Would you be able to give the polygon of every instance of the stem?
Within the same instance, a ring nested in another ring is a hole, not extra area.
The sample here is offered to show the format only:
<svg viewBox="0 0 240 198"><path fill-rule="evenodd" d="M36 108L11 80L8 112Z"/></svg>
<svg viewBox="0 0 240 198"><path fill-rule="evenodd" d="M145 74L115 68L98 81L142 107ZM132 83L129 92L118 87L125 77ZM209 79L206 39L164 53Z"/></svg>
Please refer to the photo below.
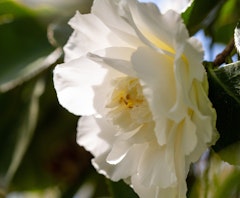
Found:
<svg viewBox="0 0 240 198"><path fill-rule="evenodd" d="M223 51L219 54L218 54L213 62L215 66L219 66L224 63L225 63L226 59L231 53L234 49L235 45L234 47L234 39L231 39L231 40Z"/></svg>

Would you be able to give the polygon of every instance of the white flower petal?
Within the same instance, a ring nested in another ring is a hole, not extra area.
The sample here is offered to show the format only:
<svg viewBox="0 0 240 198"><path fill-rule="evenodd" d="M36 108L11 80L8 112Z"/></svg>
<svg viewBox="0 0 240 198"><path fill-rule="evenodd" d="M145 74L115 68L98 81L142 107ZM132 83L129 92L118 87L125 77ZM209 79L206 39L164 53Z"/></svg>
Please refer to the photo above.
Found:
<svg viewBox="0 0 240 198"><path fill-rule="evenodd" d="M92 116L84 116L79 119L77 131L78 131L77 136L77 143L82 146L87 150L91 152L94 156L98 156L103 154L111 148L111 141L114 139L115 129L102 120L96 118ZM104 138L101 136L104 135Z"/></svg>
<svg viewBox="0 0 240 198"><path fill-rule="evenodd" d="M127 154L129 150L131 147L132 146L127 143L129 142L123 141L119 141L115 143L111 151L108 155L106 161L111 164L115 165L119 163L119 162L123 160L123 159Z"/></svg>
<svg viewBox="0 0 240 198"><path fill-rule="evenodd" d="M140 48L133 54L132 59L133 67L136 71L141 83L143 87L143 92L147 99L154 116L160 114L168 116L167 115L169 111L174 104L176 99L176 91L174 75L174 71L173 63L171 57L167 57L164 55L156 52L147 47L143 48L144 47Z"/></svg>
<svg viewBox="0 0 240 198"><path fill-rule="evenodd" d="M195 106L197 106L199 110L200 111L194 111L195 114L193 115L192 120L196 125L197 133L199 142L201 143L205 143L205 147L201 150L203 151L206 150L207 145L215 143L218 138L218 134L216 130L216 127L211 127L216 125L216 114L215 110L212 106L211 102L210 102L206 93L206 92L203 87L200 83L194 82L195 86L191 91L191 95L192 101L196 101ZM204 147L202 146L198 146L198 148ZM203 97L196 97L200 95Z"/></svg>
<svg viewBox="0 0 240 198"><path fill-rule="evenodd" d="M134 175L136 176L133 176L131 181L132 183L132 185L136 193L141 197L145 198L149 197L154 198L167 198L178 197L178 190L176 187L160 188L159 186L155 186L153 185L149 187L142 184L140 178L139 180L139 175ZM182 198L181 196L180 198Z"/></svg>
<svg viewBox="0 0 240 198"><path fill-rule="evenodd" d="M134 30L126 21L122 19L121 14L122 12L121 1L105 0L95 0L92 9L92 13L95 15L104 22L106 26L110 28L112 32L113 32L121 38L125 40L130 46L135 47L141 45L142 45L139 39L138 39Z"/></svg>
<svg viewBox="0 0 240 198"><path fill-rule="evenodd" d="M94 106L94 98L96 94L93 86L101 85L103 82L107 73L107 70L103 68L98 64L88 59L84 58L80 58L70 62L59 65L55 68L54 73L54 85L58 95L59 103L66 108L71 112L76 115L88 115L97 114L96 110Z"/></svg>
<svg viewBox="0 0 240 198"><path fill-rule="evenodd" d="M192 37L188 39L184 48L183 54L187 60L188 62L188 67L190 72L190 76L192 76L192 78L196 79L201 82L204 81L204 77L206 76L206 72L202 64L203 56L204 56L203 49L202 45L201 44L196 38ZM192 65L196 65L194 67L190 66Z"/></svg>
<svg viewBox="0 0 240 198"><path fill-rule="evenodd" d="M169 130L167 149L168 157L167 155L168 161L174 160L174 171L171 171L175 173L177 180L177 182L175 186L173 186L177 188L178 196L181 197L185 197L187 191L186 182L185 182L189 169L189 165L191 164L187 164L185 158L185 152L190 152L189 150L193 150L192 146L195 149L196 142L195 131L187 131L186 133L186 128L188 127L186 121L183 121L183 122L176 125L176 123L170 132ZM183 144L185 144L187 140L191 139L192 136L193 138L193 144L191 143L189 147ZM189 134L190 134L189 138L185 136Z"/></svg>
<svg viewBox="0 0 240 198"><path fill-rule="evenodd" d="M169 163L170 162L167 157L168 153L167 151L166 153L166 147L156 147L156 143L150 143L147 148L143 154L142 160L139 165L139 177L142 182L142 184L149 187L153 185L158 185L162 187L163 188L167 188L167 187L176 185L177 180L176 176L174 172L173 161Z"/></svg>
<svg viewBox="0 0 240 198"><path fill-rule="evenodd" d="M155 5L150 3L148 4L136 4L135 0L126 1L129 8L129 13L124 14L129 17L127 19L130 23L132 22L131 26L136 26L137 28L145 37L148 40L158 48L167 51L171 53L175 53L175 46L177 42L182 43L182 41L188 38L188 34L187 30L182 21L180 15L173 11L169 11L164 15L161 14L158 9Z"/></svg>
<svg viewBox="0 0 240 198"><path fill-rule="evenodd" d="M186 113L186 106L195 109L195 107L190 100L190 98L189 93L192 88L193 85L194 87L193 81L196 79L200 81L200 82L204 81L204 78L206 75L204 68L201 63L203 58L203 54L202 47L197 40L193 39L187 39L184 45L178 46L179 48L175 57L174 68L175 66L175 75L176 83L177 89L176 87L177 92L176 96L177 96L176 102L172 109L171 110L171 116L175 120L179 119L177 120L181 121L182 115Z"/></svg>
<svg viewBox="0 0 240 198"><path fill-rule="evenodd" d="M120 29L120 27L126 32L127 32L134 35L135 34L132 28L123 20L119 14L120 14L119 2L110 0L95 0L92 9L92 13L100 18L107 26L112 28L115 29ZM105 11L108 10L108 12Z"/></svg>
<svg viewBox="0 0 240 198"><path fill-rule="evenodd" d="M112 173L108 171L107 172L107 173L110 177L112 179L115 181L117 181L121 179L125 179L132 176L132 175L137 174L138 166L139 166L139 162L142 156L142 153L138 151L144 151L146 148L146 144L135 144L131 146L129 150L124 157L124 159L122 160L114 166ZM120 147L119 149L121 149ZM132 163L129 163L130 162Z"/></svg>
<svg viewBox="0 0 240 198"><path fill-rule="evenodd" d="M130 62L132 54L135 50L135 49L124 47L110 47L112 48L107 48L102 50L96 51L94 53L89 54L89 57L93 60L101 64L105 64L104 63L120 72L132 77L136 76L136 74L132 67L131 62Z"/></svg>
<svg viewBox="0 0 240 198"><path fill-rule="evenodd" d="M191 121L189 117L186 117L184 121L182 132L181 142L183 149L183 154L185 155L189 155L196 147L198 139L197 140L196 129L196 125Z"/></svg>
<svg viewBox="0 0 240 198"><path fill-rule="evenodd" d="M175 103L176 97L176 87L175 82L172 62L171 58L167 57L148 48L140 48L133 54L132 58L133 66L136 71L141 83L143 88L143 92L149 104L154 120L156 124L156 131L160 131L168 129L167 125L165 118L169 118L169 112L172 107ZM164 133L160 133L161 135L158 140L159 144L162 145L166 143L166 139Z"/></svg>
<svg viewBox="0 0 240 198"><path fill-rule="evenodd" d="M141 152L138 151L144 151L146 148L146 144L135 144L130 147L130 149L124 155L120 160L120 158L113 164L106 161L109 157L108 151L102 155L99 155L93 159L93 164L96 169L102 174L103 174L114 181L118 181L121 179L127 179L133 175L137 174L138 166L139 166L139 162L142 156ZM115 153L111 153L111 155L117 154ZM117 148L120 149L121 151L121 148ZM114 151L115 150L111 151L114 152Z"/></svg>
<svg viewBox="0 0 240 198"><path fill-rule="evenodd" d="M73 34L72 34L67 43L64 47L65 57L65 62L69 62L69 61L80 57L81 56L85 55L89 52L102 49L113 46L118 45L128 46L128 44L120 39L113 33L111 32L107 26L105 26L103 22L96 16L92 14L85 14L83 15L78 12L76 12L75 16L71 19L69 23L74 30ZM97 37L96 35L97 32Z"/></svg>
<svg viewBox="0 0 240 198"><path fill-rule="evenodd" d="M123 178L128 178L136 172L140 159L142 155L138 150L143 150L144 151L146 147L145 143L143 144L128 145L124 145L124 142L120 141L113 145L116 148L112 148L112 142L114 142L116 138L116 129L110 125L108 122L101 118L95 118L92 116L84 116L79 119L77 141L79 145L84 146L86 150L90 151L95 157L93 160L93 164L98 171L116 181L117 181ZM117 161L115 161L115 165L111 165L114 159L114 156L119 157L119 155L116 156L117 152L119 153L121 150L126 152L123 156L124 160L121 159ZM130 164L128 162L134 158L134 161Z"/></svg>

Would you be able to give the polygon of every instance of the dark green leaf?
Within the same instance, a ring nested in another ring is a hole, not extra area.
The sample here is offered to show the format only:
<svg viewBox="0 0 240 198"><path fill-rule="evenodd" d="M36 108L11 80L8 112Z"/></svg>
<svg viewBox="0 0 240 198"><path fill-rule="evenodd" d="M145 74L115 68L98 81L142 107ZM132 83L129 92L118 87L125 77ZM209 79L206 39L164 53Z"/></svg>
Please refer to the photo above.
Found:
<svg viewBox="0 0 240 198"><path fill-rule="evenodd" d="M207 70L209 79L209 96L213 104L213 105L217 112L217 128L220 134L220 138L214 147L216 151L220 150L229 145L239 140L240 140L240 124L239 120L240 110L240 66L239 62L230 64L217 68L212 67L214 65L210 63L205 66Z"/></svg>
<svg viewBox="0 0 240 198"><path fill-rule="evenodd" d="M85 175L88 171L90 167L90 161L91 155L76 143L76 128L78 117L71 114L61 107L58 103L52 80L52 69L49 69L43 74L46 80L46 89L40 99L40 111L37 126L28 149L14 177L9 188L10 191L23 191L40 190L54 186L58 186L63 193L76 184L79 184L80 180L85 179ZM16 120L21 116L21 112L17 111L15 116L11 111L12 119ZM12 135L6 132L3 134L7 137ZM15 90L11 90L8 94L12 93ZM31 84L30 80L26 85ZM5 128L9 127L9 123Z"/></svg>
<svg viewBox="0 0 240 198"><path fill-rule="evenodd" d="M39 98L42 94L44 90L44 81L40 80L38 81L37 81L32 93L28 108L26 114L22 116L24 117L23 122L19 127L17 142L16 142L11 162L6 174L6 179L7 183L10 183L21 162L30 142L36 127L38 117L39 109Z"/></svg>
<svg viewBox="0 0 240 198"><path fill-rule="evenodd" d="M31 81L31 84L29 84L16 90L9 92L5 94L0 94L0 102L3 104L1 108L2 118L0 122L0 142L1 146L0 155L0 176L0 183L3 187L7 188L10 184L10 183L18 168L27 149L30 142L36 126L38 115L38 107L39 103L38 102L44 88L42 82L43 81Z"/></svg>
<svg viewBox="0 0 240 198"><path fill-rule="evenodd" d="M239 190L240 184L240 171L239 167L233 166L221 160L221 158L215 153L212 150L207 158L203 159L195 165L195 170L196 180L192 189L190 189L189 198L237 198L240 194Z"/></svg>
<svg viewBox="0 0 240 198"><path fill-rule="evenodd" d="M97 172L92 166L90 169L90 171L91 171L87 178L84 181L83 179L81 185L78 186L78 189L77 194L75 191L75 197L110 197L109 190L108 192L108 187L106 182L106 178L102 175ZM68 193L67 195L66 193L60 198L68 198L70 197ZM72 195L71 197L73 197Z"/></svg>
<svg viewBox="0 0 240 198"><path fill-rule="evenodd" d="M240 190L240 170L238 169L236 169L232 171L231 172L227 178L224 178L223 183L218 189L217 187L217 191L214 197L214 198L218 198L235 197L239 197L240 195L239 188Z"/></svg>
<svg viewBox="0 0 240 198"><path fill-rule="evenodd" d="M208 67L208 72L211 79L215 82L224 90L225 94L229 95L231 97L239 104L240 104L240 61L237 62L228 64L218 68L211 67Z"/></svg>
<svg viewBox="0 0 240 198"><path fill-rule="evenodd" d="M62 50L59 48L58 48L47 56L41 57L34 61L28 64L27 64L22 68L13 68L10 72L6 72L0 79L0 92L5 92L21 84L26 81L35 76L50 66L58 60L62 54Z"/></svg>
<svg viewBox="0 0 240 198"><path fill-rule="evenodd" d="M43 26L38 20L31 12L15 3L11 1L4 1L0 3L0 19L1 17L5 18L5 23L0 23L0 41L1 45L0 50L1 57L0 62L0 92L6 91L12 88L37 74L52 64L58 59L61 54L60 51L55 52L49 56L54 50L48 41L47 36L47 27ZM6 19L9 16L13 16L8 19Z"/></svg>
<svg viewBox="0 0 240 198"><path fill-rule="evenodd" d="M215 17L217 13L221 7L225 0L210 0L212 1L206 0L194 0L192 5L182 14L182 16L187 27L191 35L195 34L197 31L203 28L211 23Z"/></svg>
<svg viewBox="0 0 240 198"><path fill-rule="evenodd" d="M234 32L234 28L235 28L238 21L240 17L239 6L240 8L240 1L238 0L227 0L229 1L225 1L218 14L217 17L210 26L206 28L206 32L212 37L214 42L228 43L233 37Z"/></svg>
<svg viewBox="0 0 240 198"><path fill-rule="evenodd" d="M0 24L7 23L8 23L16 19L17 18L29 16L33 16L34 14L34 12L30 9L20 4L19 4L12 0L1 0L0 3Z"/></svg>
<svg viewBox="0 0 240 198"><path fill-rule="evenodd" d="M109 190L111 195L111 197L116 198L129 197L134 198L138 198L138 195L134 192L132 188L124 182L122 180L118 182L113 182L109 180L107 182L109 186Z"/></svg>
<svg viewBox="0 0 240 198"><path fill-rule="evenodd" d="M221 150L218 154L220 155L221 159L227 162L232 165L236 165L240 167L240 154L239 156L240 150L240 143L239 141Z"/></svg>

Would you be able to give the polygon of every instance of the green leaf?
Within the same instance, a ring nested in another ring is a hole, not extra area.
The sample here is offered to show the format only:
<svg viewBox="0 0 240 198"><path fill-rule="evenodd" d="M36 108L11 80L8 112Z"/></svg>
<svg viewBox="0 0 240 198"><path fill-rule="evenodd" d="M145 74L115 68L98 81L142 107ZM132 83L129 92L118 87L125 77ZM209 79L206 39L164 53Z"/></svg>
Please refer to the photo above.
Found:
<svg viewBox="0 0 240 198"><path fill-rule="evenodd" d="M6 18L5 19L5 23L0 23L0 44L1 42L0 51L1 56L0 63L0 92L4 92L9 90L20 84L25 81L28 80L54 63L59 58L61 54L60 50L54 51L54 48L50 44L47 38L47 27L40 23L33 13L27 9L11 1L4 1L0 3L0 17ZM7 16L13 16L8 19L6 19Z"/></svg>
<svg viewBox="0 0 240 198"><path fill-rule="evenodd" d="M48 56L41 57L34 61L28 64L21 68L14 68L10 71L5 73L0 80L0 92L5 92L10 90L26 81L27 81L40 73L49 67L54 63L60 58L62 54L62 50L59 48L50 53Z"/></svg>
<svg viewBox="0 0 240 198"><path fill-rule="evenodd" d="M231 63L218 68L214 68L213 66L208 67L208 71L210 78L214 80L224 91L226 94L230 96L240 105L240 61L236 61L238 62Z"/></svg>
<svg viewBox="0 0 240 198"><path fill-rule="evenodd" d="M190 194L189 198L236 198L240 195L239 191L240 183L240 171L239 167L233 166L221 160L221 159L215 152L211 151L206 158L202 158L200 162L194 165L195 171L196 180L193 186L190 190Z"/></svg>
<svg viewBox="0 0 240 198"><path fill-rule="evenodd" d="M2 105L1 110L2 114L4 115L0 121L0 142L1 146L0 155L0 186L6 190L9 186L19 166L20 165L34 133L37 121L38 115L38 104L39 98L43 92L44 86L42 81L35 82L37 81L31 81L31 83L25 86L15 90L8 92L5 94L0 94L0 101Z"/></svg>
<svg viewBox="0 0 240 198"><path fill-rule="evenodd" d="M37 81L32 93L28 109L25 115L22 123L19 127L18 136L11 162L6 174L5 181L6 179L7 184L9 184L14 176L21 162L31 140L37 124L37 120L39 111L39 98L42 94L44 90L44 81L40 80L38 81Z"/></svg>
<svg viewBox="0 0 240 198"><path fill-rule="evenodd" d="M71 114L61 107L57 101L56 93L54 89L52 78L52 68L49 68L47 71L42 73L39 77L44 77L46 86L45 90L40 99L39 116L37 126L27 151L15 175L9 187L9 191L23 191L42 190L51 187L57 186L61 192L69 191L68 188L72 188L75 183L79 184L81 180L85 179L85 174L89 171L91 155L76 143L76 128L78 117ZM21 118L22 114L19 110L21 106L19 107L15 114L10 110L14 109L17 109L17 105L12 107L10 103L3 112L7 114L10 111L7 120L13 119L3 129L3 133L6 138L10 138L13 134L7 131L13 131L10 124ZM4 94L9 96L6 98L11 98L10 94L20 88L16 88ZM15 99L19 97L17 94L12 96L16 104L20 102ZM32 85L32 80L19 87ZM1 156L7 157L6 152L2 151ZM27 95L26 91L19 93L23 95ZM9 142L3 145L12 145ZM7 152L10 155L14 152Z"/></svg>
<svg viewBox="0 0 240 198"><path fill-rule="evenodd" d="M213 105L217 112L217 128L220 134L220 138L214 147L216 151L220 150L233 143L240 140L240 124L239 120L240 110L240 62L235 62L237 63L233 63L217 68L215 68L211 62L205 65L207 70L209 82L209 97L212 101Z"/></svg>
<svg viewBox="0 0 240 198"><path fill-rule="evenodd" d="M62 198L66 198L73 197L73 195L75 195L74 197L110 197L109 190L108 192L108 187L106 183L106 178L102 175L100 174L91 166L89 173L85 179L84 180L81 178L82 179L81 184L77 183L78 184L77 188L78 186L77 192L76 190L74 194L64 193L61 197Z"/></svg>
<svg viewBox="0 0 240 198"><path fill-rule="evenodd" d="M109 186L109 190L111 195L111 197L116 198L129 197L134 198L138 198L138 195L134 192L132 188L123 181L122 180L118 182L113 182L109 180L107 180L108 186Z"/></svg>
<svg viewBox="0 0 240 198"><path fill-rule="evenodd" d="M7 23L11 22L11 21L16 19L17 18L28 16L31 16L35 15L34 12L30 9L12 0L1 0L0 5L0 24Z"/></svg>
<svg viewBox="0 0 240 198"><path fill-rule="evenodd" d="M235 165L240 167L240 154L239 156L240 150L240 143L239 141L223 149L218 153L222 160L223 160L227 162L232 165Z"/></svg>
<svg viewBox="0 0 240 198"><path fill-rule="evenodd" d="M240 8L240 1L238 0L228 0L227 2L226 0L219 12L219 13L214 21L212 25L206 28L206 32L211 36L212 36L214 42L228 43L233 37L234 32L234 28L235 28L238 21L240 17L239 6Z"/></svg>
<svg viewBox="0 0 240 198"><path fill-rule="evenodd" d="M230 170L231 172L227 178L222 179L223 181L223 185L222 183L221 187L217 188L217 192L215 193L214 198L218 198L235 197L239 197L240 195L239 188L240 190L240 172L239 168L235 168L235 170L232 166L232 170Z"/></svg>
<svg viewBox="0 0 240 198"><path fill-rule="evenodd" d="M182 15L182 17L189 31L190 35L192 35L196 33L199 30L205 27L211 23L214 19L215 18L217 13L221 7L224 1L225 0L210 0L212 1L206 0L194 0L192 4Z"/></svg>

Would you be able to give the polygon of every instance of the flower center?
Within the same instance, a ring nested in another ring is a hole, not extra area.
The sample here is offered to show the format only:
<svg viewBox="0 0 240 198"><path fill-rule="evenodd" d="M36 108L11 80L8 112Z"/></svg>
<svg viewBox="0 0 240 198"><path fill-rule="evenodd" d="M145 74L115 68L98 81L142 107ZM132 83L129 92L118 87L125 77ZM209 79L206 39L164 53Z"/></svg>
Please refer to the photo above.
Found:
<svg viewBox="0 0 240 198"><path fill-rule="evenodd" d="M113 81L114 89L111 93L108 101L106 107L108 111L107 117L113 122L113 124L117 126L125 131L128 130L132 130L142 125L151 121L152 119L151 113L147 102L144 95L143 96L142 88L138 80L138 79L130 77L122 77L116 79Z"/></svg>

